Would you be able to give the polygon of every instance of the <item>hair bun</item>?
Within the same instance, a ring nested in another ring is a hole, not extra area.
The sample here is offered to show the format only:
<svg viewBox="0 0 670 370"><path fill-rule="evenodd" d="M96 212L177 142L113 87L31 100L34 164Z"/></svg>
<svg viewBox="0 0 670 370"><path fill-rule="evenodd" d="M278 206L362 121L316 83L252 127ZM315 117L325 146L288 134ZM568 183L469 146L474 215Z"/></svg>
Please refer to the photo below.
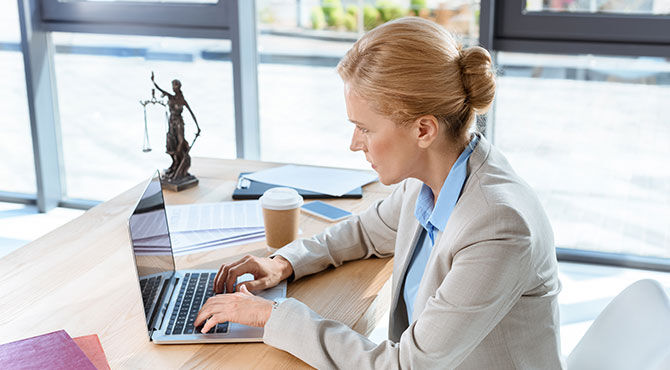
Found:
<svg viewBox="0 0 670 370"><path fill-rule="evenodd" d="M495 74L493 70L491 56L487 50L478 46L473 46L460 51L459 60L459 64L461 68L461 77L469 104L478 112L486 111L493 101L496 85L495 78Z"/></svg>

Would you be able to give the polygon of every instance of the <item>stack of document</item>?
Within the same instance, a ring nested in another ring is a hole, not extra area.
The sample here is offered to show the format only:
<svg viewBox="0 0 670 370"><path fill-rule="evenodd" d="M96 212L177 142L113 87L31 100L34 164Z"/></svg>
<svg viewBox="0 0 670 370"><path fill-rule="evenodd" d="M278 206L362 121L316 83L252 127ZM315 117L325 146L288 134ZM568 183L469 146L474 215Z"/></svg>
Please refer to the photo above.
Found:
<svg viewBox="0 0 670 370"><path fill-rule="evenodd" d="M201 252L208 249L217 248L254 242L265 238L261 208L257 200L225 202L167 206L168 221L173 252L176 255L180 255Z"/></svg>

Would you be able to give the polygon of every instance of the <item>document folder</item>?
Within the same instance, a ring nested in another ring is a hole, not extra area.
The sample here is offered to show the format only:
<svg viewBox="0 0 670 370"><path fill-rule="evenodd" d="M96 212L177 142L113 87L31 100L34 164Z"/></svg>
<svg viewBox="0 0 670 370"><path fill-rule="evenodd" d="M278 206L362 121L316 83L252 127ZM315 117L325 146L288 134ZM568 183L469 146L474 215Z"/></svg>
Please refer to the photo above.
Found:
<svg viewBox="0 0 670 370"><path fill-rule="evenodd" d="M259 199L267 189L278 187L279 185L265 183L241 178L248 173L240 173L237 186L233 193L232 198L238 200ZM362 187L359 187L339 197L301 189L295 189L304 199L323 199L346 198L362 198Z"/></svg>

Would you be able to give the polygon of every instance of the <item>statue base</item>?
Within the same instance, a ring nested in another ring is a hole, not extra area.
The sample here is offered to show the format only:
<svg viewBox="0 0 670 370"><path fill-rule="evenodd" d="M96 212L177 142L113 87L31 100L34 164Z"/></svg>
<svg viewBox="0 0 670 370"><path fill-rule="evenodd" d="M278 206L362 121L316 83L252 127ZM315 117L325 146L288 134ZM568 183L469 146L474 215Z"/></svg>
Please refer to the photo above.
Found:
<svg viewBox="0 0 670 370"><path fill-rule="evenodd" d="M164 177L166 176L161 176L161 182L162 188L168 190L176 192L182 191L198 185L199 181L196 177L192 175L187 176L179 179L168 179Z"/></svg>

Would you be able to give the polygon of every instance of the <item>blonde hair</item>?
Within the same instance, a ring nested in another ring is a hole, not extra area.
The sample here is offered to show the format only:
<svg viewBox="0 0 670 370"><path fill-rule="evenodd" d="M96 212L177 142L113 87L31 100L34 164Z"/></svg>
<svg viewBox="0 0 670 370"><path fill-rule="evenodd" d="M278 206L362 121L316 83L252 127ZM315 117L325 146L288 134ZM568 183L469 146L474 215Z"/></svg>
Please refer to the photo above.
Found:
<svg viewBox="0 0 670 370"><path fill-rule="evenodd" d="M356 93L369 102L377 113L387 116L400 125L409 123L424 115L434 115L440 123L446 125L448 134L454 139L465 138L476 114L485 112L493 101L496 83L490 55L485 49L477 46L463 49L450 33L436 23L416 17L406 17L389 22L370 31L355 43L338 64L337 71L344 81L350 85Z"/></svg>

